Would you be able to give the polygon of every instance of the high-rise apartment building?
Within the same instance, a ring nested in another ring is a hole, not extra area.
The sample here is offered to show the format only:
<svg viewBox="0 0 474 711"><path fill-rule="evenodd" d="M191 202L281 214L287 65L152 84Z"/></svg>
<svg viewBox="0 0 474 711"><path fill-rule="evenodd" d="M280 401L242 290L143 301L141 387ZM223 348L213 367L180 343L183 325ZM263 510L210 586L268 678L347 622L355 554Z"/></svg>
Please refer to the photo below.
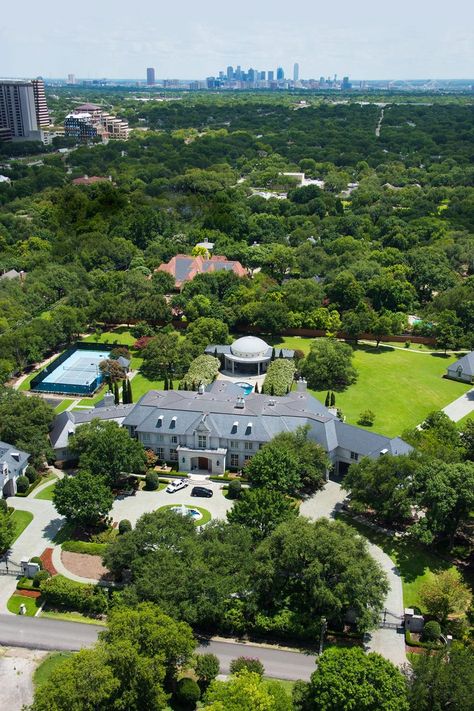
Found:
<svg viewBox="0 0 474 711"><path fill-rule="evenodd" d="M75 74L71 73L69 75L68 73L67 84L70 85L75 85L76 81Z"/></svg>
<svg viewBox="0 0 474 711"><path fill-rule="evenodd" d="M33 91L35 104L37 123L39 128L48 127L51 123L46 99L44 82L41 77L38 78L32 81Z"/></svg>
<svg viewBox="0 0 474 711"><path fill-rule="evenodd" d="M269 70L268 73L268 81L274 81L274 72L273 70Z"/></svg>
<svg viewBox="0 0 474 711"><path fill-rule="evenodd" d="M0 83L0 140L23 140L38 141L42 139L40 127L37 116L44 116L44 107L36 106L35 99L35 90L32 82L22 81L5 81Z"/></svg>
<svg viewBox="0 0 474 711"><path fill-rule="evenodd" d="M234 76L234 71L232 66L228 66L227 69L227 78L229 81L233 80Z"/></svg>
<svg viewBox="0 0 474 711"><path fill-rule="evenodd" d="M295 82L299 81L299 64L297 63L294 64L293 73L293 79Z"/></svg>
<svg viewBox="0 0 474 711"><path fill-rule="evenodd" d="M278 67L277 70L277 76L276 74L277 81L281 81L284 80L284 71L282 67Z"/></svg>
<svg viewBox="0 0 474 711"><path fill-rule="evenodd" d="M149 67L146 71L147 79L147 85L150 86L154 86L155 84L155 70L153 67Z"/></svg>

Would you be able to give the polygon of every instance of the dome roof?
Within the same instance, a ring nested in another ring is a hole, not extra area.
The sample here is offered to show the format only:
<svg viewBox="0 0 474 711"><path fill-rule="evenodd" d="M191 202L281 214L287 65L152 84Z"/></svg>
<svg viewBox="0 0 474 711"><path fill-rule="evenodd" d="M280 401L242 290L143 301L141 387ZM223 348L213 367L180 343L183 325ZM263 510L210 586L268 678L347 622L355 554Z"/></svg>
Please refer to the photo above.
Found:
<svg viewBox="0 0 474 711"><path fill-rule="evenodd" d="M254 336L245 336L234 341L230 348L232 354L242 358L247 358L264 357L269 349L269 345L262 339Z"/></svg>

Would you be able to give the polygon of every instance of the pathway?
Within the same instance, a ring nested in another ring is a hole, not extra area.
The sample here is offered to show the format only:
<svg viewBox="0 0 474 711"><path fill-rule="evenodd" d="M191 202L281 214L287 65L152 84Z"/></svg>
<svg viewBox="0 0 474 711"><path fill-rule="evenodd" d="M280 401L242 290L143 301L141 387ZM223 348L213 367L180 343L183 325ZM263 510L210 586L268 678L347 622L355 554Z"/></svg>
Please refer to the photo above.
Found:
<svg viewBox="0 0 474 711"><path fill-rule="evenodd" d="M380 116L375 131L375 136L379 138L384 117L385 106L381 110Z"/></svg>
<svg viewBox="0 0 474 711"><path fill-rule="evenodd" d="M460 420L467 415L474 413L474 388L471 389L443 408L443 412L452 420L456 422Z"/></svg>

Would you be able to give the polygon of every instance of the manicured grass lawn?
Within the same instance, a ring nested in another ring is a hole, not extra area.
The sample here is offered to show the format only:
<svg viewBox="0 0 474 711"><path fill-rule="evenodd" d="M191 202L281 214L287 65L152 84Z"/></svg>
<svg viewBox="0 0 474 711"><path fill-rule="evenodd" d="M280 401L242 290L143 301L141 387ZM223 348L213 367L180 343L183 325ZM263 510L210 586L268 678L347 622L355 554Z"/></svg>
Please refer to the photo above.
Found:
<svg viewBox="0 0 474 711"><path fill-rule="evenodd" d="M150 390L163 390L164 386L164 381L152 381L144 377L141 373L137 373L131 381L133 397L134 402L137 402L139 398ZM177 388L178 381L174 381L173 386Z"/></svg>
<svg viewBox="0 0 474 711"><path fill-rule="evenodd" d="M211 513L207 510L198 506L192 504L186 505L197 510L202 514L202 518L194 521L196 526L201 526L206 524L211 521L212 517ZM178 504L171 504L159 507L158 511L171 508L180 505Z"/></svg>
<svg viewBox="0 0 474 711"><path fill-rule="evenodd" d="M445 357L441 355L418 354L405 350L398 350L383 346L378 349L368 345L361 345L354 349L354 365L359 375L357 382L345 391L336 394L336 406L341 409L348 423L357 424L361 412L370 408L376 415L374 426L365 428L391 437L402 434L405 429L417 426L431 411L440 409L467 391L470 386L443 378L447 366L456 360L455 356ZM290 337L282 339L280 343L291 349L298 348L308 353L312 339ZM324 403L327 391L315 391L314 395Z"/></svg>
<svg viewBox="0 0 474 711"><path fill-rule="evenodd" d="M118 343L116 344L131 346L137 339L133 336L131 334L129 329L125 327L121 327L114 330L106 331L98 336L94 334L87 335L83 340L87 342L110 343Z"/></svg>
<svg viewBox="0 0 474 711"><path fill-rule="evenodd" d="M61 544L67 540L70 540L74 529L74 525L70 523L65 523L59 530L53 538L53 542L56 544Z"/></svg>
<svg viewBox="0 0 474 711"><path fill-rule="evenodd" d="M35 616L41 604L42 603L38 602L40 598L33 598L24 596L17 594L13 594L9 599L7 603L7 607L10 612L14 614L19 614L21 604L24 604L26 608L26 616Z"/></svg>
<svg viewBox="0 0 474 711"><path fill-rule="evenodd" d="M74 401L73 399L64 399L55 407L55 411L58 415L59 414L67 409Z"/></svg>
<svg viewBox="0 0 474 711"><path fill-rule="evenodd" d="M52 652L42 661L36 669L33 676L33 682L36 688L37 687L47 682L51 674L58 665L73 655L73 652Z"/></svg>
<svg viewBox="0 0 474 711"><path fill-rule="evenodd" d="M88 617L78 612L61 611L61 612L50 610L43 610L41 613L41 617L53 619L69 621L73 622L77 622L96 625L105 626L105 621L100 620L93 618Z"/></svg>
<svg viewBox="0 0 474 711"><path fill-rule="evenodd" d="M369 527L362 524L343 514L339 514L338 518L343 520L371 542L379 546L392 559L399 570L402 580L404 603L404 607L418 607L423 613L424 609L419 596L419 591L422 584L434 573L453 567L449 562L439 557L435 553L411 543L401 541L376 531Z"/></svg>
<svg viewBox="0 0 474 711"><path fill-rule="evenodd" d="M462 430L467 421L470 420L474 421L474 411L473 411L467 415L457 422L458 429Z"/></svg>
<svg viewBox="0 0 474 711"><path fill-rule="evenodd" d="M51 500L53 499L53 495L56 484L56 482L53 482L53 483L35 495L34 498L38 499L47 500Z"/></svg>
<svg viewBox="0 0 474 711"><path fill-rule="evenodd" d="M15 527L15 536L14 540L16 541L17 539L26 528L30 524L33 519L33 514L27 511L16 509L11 515L11 519L14 523Z"/></svg>

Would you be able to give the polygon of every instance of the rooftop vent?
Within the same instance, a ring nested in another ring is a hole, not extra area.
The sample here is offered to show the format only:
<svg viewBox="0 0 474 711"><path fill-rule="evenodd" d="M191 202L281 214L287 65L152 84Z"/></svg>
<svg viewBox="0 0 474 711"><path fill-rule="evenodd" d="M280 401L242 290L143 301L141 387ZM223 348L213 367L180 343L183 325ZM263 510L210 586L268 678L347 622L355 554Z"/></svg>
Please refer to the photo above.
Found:
<svg viewBox="0 0 474 711"><path fill-rule="evenodd" d="M199 395L203 395L205 390L204 387L205 386L201 383L200 383L197 391Z"/></svg>
<svg viewBox="0 0 474 711"><path fill-rule="evenodd" d="M275 406L275 401L273 400L269 400L268 402L268 406Z"/></svg>
<svg viewBox="0 0 474 711"><path fill-rule="evenodd" d="M388 454L389 450L386 448L385 448L380 451L380 455L383 455L381 456Z"/></svg>
<svg viewBox="0 0 474 711"><path fill-rule="evenodd" d="M236 402L235 407L240 409L244 409L245 405L245 401L243 396L238 396Z"/></svg>

